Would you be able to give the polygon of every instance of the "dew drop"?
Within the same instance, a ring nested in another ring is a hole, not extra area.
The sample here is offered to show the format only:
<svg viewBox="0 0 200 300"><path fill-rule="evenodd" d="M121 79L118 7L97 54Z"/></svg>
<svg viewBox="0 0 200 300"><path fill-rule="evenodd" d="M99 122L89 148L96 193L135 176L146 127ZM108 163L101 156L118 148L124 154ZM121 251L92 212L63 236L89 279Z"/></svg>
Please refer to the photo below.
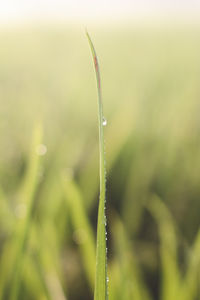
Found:
<svg viewBox="0 0 200 300"><path fill-rule="evenodd" d="M105 117L103 117L103 124L102 122L103 126L106 126L107 124L107 119L106 121Z"/></svg>

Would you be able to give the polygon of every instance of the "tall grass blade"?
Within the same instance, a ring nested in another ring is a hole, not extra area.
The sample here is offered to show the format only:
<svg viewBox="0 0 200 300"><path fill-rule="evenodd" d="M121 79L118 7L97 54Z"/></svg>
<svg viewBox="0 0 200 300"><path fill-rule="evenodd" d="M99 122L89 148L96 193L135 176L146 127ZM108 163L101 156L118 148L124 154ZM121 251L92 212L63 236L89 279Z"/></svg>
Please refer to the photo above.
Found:
<svg viewBox="0 0 200 300"><path fill-rule="evenodd" d="M96 76L98 93L98 110L99 132L99 140L100 162L100 193L98 213L97 236L96 264L96 274L95 283L94 300L103 300L108 299L108 295L107 272L107 259L106 238L106 218L105 214L106 188L106 173L105 166L104 143L104 131L103 126L105 125L105 121L103 115L103 110L101 88L101 84L99 66L97 57L96 52L90 37L88 33L86 32L93 58Z"/></svg>
<svg viewBox="0 0 200 300"><path fill-rule="evenodd" d="M114 221L114 225L112 227L113 231L113 235L114 249L116 249L117 261L118 267L119 273L120 271L119 282L113 287L116 290L110 289L110 295L117 293L114 299L116 298L126 300L134 299L135 300L149 300L151 299L147 289L138 264L137 263L137 259L135 255L129 238L122 222L119 216L115 212Z"/></svg>
<svg viewBox="0 0 200 300"><path fill-rule="evenodd" d="M177 242L175 228L172 217L166 206L164 204L156 195L153 195L150 202L149 201L148 207L152 215L157 222L159 231L160 241L160 252L162 272L162 293L161 300L170 300L179 299L180 293L181 280L181 276L178 264L177 246Z"/></svg>
<svg viewBox="0 0 200 300"><path fill-rule="evenodd" d="M64 289L60 277L60 269L58 263L58 255L60 254L55 255L53 249L52 251L52 246L49 242L49 238L42 227L34 225L34 231L38 250L35 254L34 259L38 274L40 278L43 289L46 295L47 300L57 300L55 299L63 300L67 300L66 291L66 282L64 287ZM65 287L65 292L64 290Z"/></svg>
<svg viewBox="0 0 200 300"><path fill-rule="evenodd" d="M39 124L35 129L33 136L33 140L32 143L30 156L29 165L23 188L20 195L20 205L26 206L26 211L25 218L20 219L17 227L16 238L16 253L12 276L11 277L11 284L12 288L11 290L9 299L14 300L18 299L18 297L20 286L23 269L24 260L26 252L27 240L30 232L32 220L32 214L34 202L34 198L36 190L38 183L38 172L40 159L38 154L36 152L36 147L41 144L42 134L42 129Z"/></svg>
<svg viewBox="0 0 200 300"><path fill-rule="evenodd" d="M6 232L7 236L6 240L3 245L1 250L0 265L1 266L0 271L0 300L4 299L3 298L5 288L7 279L11 266L10 259L9 261L7 260L8 254L12 255L12 250L10 246L11 242L9 236L10 236L14 226L13 215L8 200L0 185L0 227L2 231Z"/></svg>
<svg viewBox="0 0 200 300"><path fill-rule="evenodd" d="M67 201L68 209L69 209L75 234L77 232L77 238L84 266L88 280L93 291L94 286L95 270L95 241L93 231L88 219L86 213L83 203L82 195L79 188L76 184L73 179L71 179L66 174L65 178L66 180L63 179L63 183L65 196Z"/></svg>
<svg viewBox="0 0 200 300"><path fill-rule="evenodd" d="M188 267L184 280L183 279L182 290L181 299L183 300L187 300L198 299L199 295L199 285L200 265L200 231L199 229L192 248L190 251L188 266Z"/></svg>

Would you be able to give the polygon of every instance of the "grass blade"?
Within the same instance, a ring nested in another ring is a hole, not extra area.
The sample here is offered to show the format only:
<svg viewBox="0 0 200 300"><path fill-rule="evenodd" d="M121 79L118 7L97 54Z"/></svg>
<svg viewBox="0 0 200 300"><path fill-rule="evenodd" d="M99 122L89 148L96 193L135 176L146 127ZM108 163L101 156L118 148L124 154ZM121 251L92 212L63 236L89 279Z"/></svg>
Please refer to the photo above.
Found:
<svg viewBox="0 0 200 300"><path fill-rule="evenodd" d="M84 266L88 280L93 291L94 286L95 264L95 241L93 233L92 228L87 217L85 209L83 205L83 201L81 192L80 192L79 188L76 184L73 179L66 175L63 179L63 183L65 196L67 200L68 209L69 209L73 225L75 232L79 232L83 237L83 241L80 241L79 246Z"/></svg>
<svg viewBox="0 0 200 300"><path fill-rule="evenodd" d="M35 129L33 136L31 151L29 160L29 164L24 184L23 189L20 194L20 205L25 205L27 211L25 217L21 219L18 223L16 235L16 252L15 259L11 281L12 290L11 290L9 300L16 300L18 297L23 269L24 258L26 254L26 249L28 237L31 229L32 221L32 214L34 203L34 198L38 183L38 174L40 159L39 155L37 154L35 150L38 145L40 145L42 137L42 129L39 124Z"/></svg>
<svg viewBox="0 0 200 300"><path fill-rule="evenodd" d="M106 121L103 116L103 110L101 88L101 84L99 66L97 57L94 46L88 33L86 32L93 58L94 65L95 69L97 83L98 97L98 110L99 132L99 141L100 163L100 193L98 213L97 236L96 264L96 274L95 283L94 300L101 300L108 299L107 274L107 261L106 238L106 222L105 209L106 177L105 163L104 146L104 131L103 127Z"/></svg>
<svg viewBox="0 0 200 300"><path fill-rule="evenodd" d="M118 265L118 269L120 273L119 275L119 279L117 283L115 283L114 289L110 289L109 295L115 294L117 290L117 295L111 297L114 299L119 299L128 300L132 299L137 300L149 300L151 299L144 280L142 276L141 271L137 262L137 258L134 254L130 240L128 236L125 228L119 216L115 212L113 221L112 232L114 245L114 249L116 249L116 260Z"/></svg>
<svg viewBox="0 0 200 300"><path fill-rule="evenodd" d="M192 248L190 251L189 259L188 268L186 272L186 275L183 281L181 299L183 300L187 300L198 299L199 292L199 288L200 260L200 231L199 229Z"/></svg>
<svg viewBox="0 0 200 300"><path fill-rule="evenodd" d="M181 276L178 264L177 247L177 241L175 228L173 220L171 215L164 203L160 199L157 195L153 195L147 207L157 222L159 231L160 241L160 250L162 273L162 293L161 300L169 300L180 299Z"/></svg>

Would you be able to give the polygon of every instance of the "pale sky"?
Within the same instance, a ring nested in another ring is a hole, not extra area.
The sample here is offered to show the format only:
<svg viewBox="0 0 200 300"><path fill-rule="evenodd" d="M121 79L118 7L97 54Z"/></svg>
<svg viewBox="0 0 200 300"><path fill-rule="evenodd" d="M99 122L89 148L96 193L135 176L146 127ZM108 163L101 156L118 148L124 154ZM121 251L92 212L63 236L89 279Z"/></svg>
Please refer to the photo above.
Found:
<svg viewBox="0 0 200 300"><path fill-rule="evenodd" d="M123 0L70 0L0 0L0 23L6 23L32 21L58 20L65 21L72 20L76 21L97 20L118 20L130 18L137 19L141 19L159 17L177 17L182 16L188 18L200 18L200 0Z"/></svg>

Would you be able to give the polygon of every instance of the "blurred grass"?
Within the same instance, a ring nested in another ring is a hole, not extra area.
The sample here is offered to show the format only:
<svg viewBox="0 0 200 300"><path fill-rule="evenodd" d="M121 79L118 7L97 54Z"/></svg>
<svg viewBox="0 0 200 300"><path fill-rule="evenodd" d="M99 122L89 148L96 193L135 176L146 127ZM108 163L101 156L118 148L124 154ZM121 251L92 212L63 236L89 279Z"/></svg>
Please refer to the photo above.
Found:
<svg viewBox="0 0 200 300"><path fill-rule="evenodd" d="M95 267L94 256L98 198L98 141L95 81L85 33L77 28L51 27L31 27L0 30L0 102L0 134L1 138L0 159L0 299L10 299L10 293L18 295L18 299L73 299L92 299ZM190 300L199 299L199 231L200 189L199 180L200 158L199 92L200 58L200 27L171 27L162 28L94 28L91 32L100 59L104 100L104 112L108 123L105 131L107 166L107 177L108 219L109 291L110 299L145 299ZM24 202L33 201L30 229L24 236L25 242L18 267L14 268L20 240L15 234L20 225L24 233L23 206L19 206L19 195L24 191ZM37 119L43 120L43 140L32 144ZM42 142L48 150L42 158L35 151ZM19 272L19 290L16 294L12 272ZM28 176L32 158L35 165L33 175ZM31 190L22 189L27 185Z"/></svg>

